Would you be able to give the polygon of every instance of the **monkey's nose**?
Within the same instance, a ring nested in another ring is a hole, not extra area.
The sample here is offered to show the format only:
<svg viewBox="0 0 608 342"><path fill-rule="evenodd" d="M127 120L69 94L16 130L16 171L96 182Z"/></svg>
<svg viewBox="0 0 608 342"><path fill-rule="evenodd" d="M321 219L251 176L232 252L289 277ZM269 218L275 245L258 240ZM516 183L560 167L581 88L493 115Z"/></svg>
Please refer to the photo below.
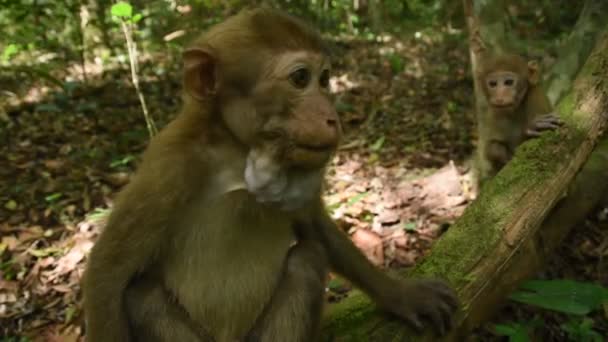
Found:
<svg viewBox="0 0 608 342"><path fill-rule="evenodd" d="M328 119L326 122L328 126L333 127L337 125L337 120L335 119Z"/></svg>

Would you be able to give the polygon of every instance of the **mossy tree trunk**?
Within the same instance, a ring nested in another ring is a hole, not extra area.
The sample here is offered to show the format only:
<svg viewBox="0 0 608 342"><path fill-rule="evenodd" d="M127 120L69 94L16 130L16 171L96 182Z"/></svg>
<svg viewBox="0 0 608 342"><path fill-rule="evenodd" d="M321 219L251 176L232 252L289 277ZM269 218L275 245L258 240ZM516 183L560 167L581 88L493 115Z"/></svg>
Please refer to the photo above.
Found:
<svg viewBox="0 0 608 342"><path fill-rule="evenodd" d="M557 110L565 123L564 128L527 142L520 147L511 162L492 180L487 184L477 200L469 206L463 215L435 245L429 256L411 272L402 276L419 277L440 277L446 279L457 291L463 307L456 319L455 329L445 340L462 341L469 331L488 318L520 283L538 270L571 227L567 222L578 219L568 215L566 210L556 210L564 206L591 205L592 199L586 204L581 204L576 197L594 185L580 176L574 184L575 189L548 218L552 208L568 191L569 186L581 168L589 175L606 175L608 163L608 142L603 141L592 162L586 163L608 122L608 30L603 30L597 43L574 83L573 88L559 104ZM329 307L323 334L323 341L438 341L433 335L416 336L401 323L378 313L367 297L355 291L345 300Z"/></svg>

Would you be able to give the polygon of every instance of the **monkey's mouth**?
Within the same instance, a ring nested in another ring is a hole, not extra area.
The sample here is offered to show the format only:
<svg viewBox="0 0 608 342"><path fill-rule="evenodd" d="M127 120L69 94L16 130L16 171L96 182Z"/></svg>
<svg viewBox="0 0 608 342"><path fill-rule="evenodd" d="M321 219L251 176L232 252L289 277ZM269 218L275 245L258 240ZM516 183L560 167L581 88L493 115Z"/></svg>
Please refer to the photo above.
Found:
<svg viewBox="0 0 608 342"><path fill-rule="evenodd" d="M289 154L289 158L293 166L313 168L321 167L327 163L335 150L336 145L330 144L295 144Z"/></svg>
<svg viewBox="0 0 608 342"><path fill-rule="evenodd" d="M328 153L332 152L335 148L335 145L331 144L321 144L317 145L309 144L297 144L294 146L298 149L300 149L315 153Z"/></svg>
<svg viewBox="0 0 608 342"><path fill-rule="evenodd" d="M513 108L513 104L492 104L492 107L499 109L509 109Z"/></svg>

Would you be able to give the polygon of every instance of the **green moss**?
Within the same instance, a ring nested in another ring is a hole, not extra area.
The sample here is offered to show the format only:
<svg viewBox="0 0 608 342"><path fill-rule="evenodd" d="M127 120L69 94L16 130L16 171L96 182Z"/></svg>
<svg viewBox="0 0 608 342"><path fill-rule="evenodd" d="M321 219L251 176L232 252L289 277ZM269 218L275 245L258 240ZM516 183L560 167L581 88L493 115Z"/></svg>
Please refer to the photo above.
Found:
<svg viewBox="0 0 608 342"><path fill-rule="evenodd" d="M492 208L492 201L483 201L482 195L479 201L469 207L458 221L434 246L430 255L412 272L411 276L441 276L457 287L474 279L468 272L471 266L484 256L500 239L501 234L498 228L503 217L497 208Z"/></svg>

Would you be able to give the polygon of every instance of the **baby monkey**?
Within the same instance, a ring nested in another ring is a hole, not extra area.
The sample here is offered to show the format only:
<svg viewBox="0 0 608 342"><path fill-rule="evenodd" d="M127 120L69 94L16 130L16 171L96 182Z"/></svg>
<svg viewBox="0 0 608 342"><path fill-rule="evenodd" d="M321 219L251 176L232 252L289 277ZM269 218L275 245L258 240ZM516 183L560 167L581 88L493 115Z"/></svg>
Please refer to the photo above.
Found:
<svg viewBox="0 0 608 342"><path fill-rule="evenodd" d="M487 136L482 140L480 145L482 158L488 166L487 173L481 176L481 181L494 177L498 172L512 157L516 148L527 139L537 137L544 131L557 129L563 123L552 111L552 107L545 93L539 84L540 78L539 65L533 61L527 61L521 56L514 54L506 54L488 58L483 61L477 76L488 105L488 112L485 118L487 127Z"/></svg>

